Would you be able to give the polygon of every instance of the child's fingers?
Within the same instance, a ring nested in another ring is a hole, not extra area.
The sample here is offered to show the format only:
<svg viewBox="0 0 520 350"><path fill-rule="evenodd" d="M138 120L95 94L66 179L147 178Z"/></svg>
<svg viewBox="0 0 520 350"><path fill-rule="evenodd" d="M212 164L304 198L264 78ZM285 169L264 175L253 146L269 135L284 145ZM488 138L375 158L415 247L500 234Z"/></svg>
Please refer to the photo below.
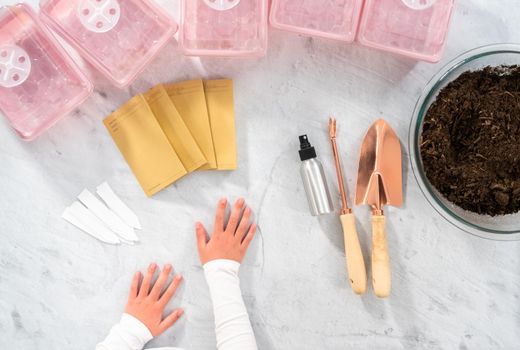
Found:
<svg viewBox="0 0 520 350"><path fill-rule="evenodd" d="M232 210L230 218L228 224L225 231L234 235L238 225L240 218L242 214L242 209L245 203L244 199L242 198L241 198L236 201Z"/></svg>
<svg viewBox="0 0 520 350"><path fill-rule="evenodd" d="M206 246L208 239L207 231L206 230L202 223L198 222L196 224L196 232L197 242L199 253L203 251L203 250Z"/></svg>
<svg viewBox="0 0 520 350"><path fill-rule="evenodd" d="M172 266L170 264L166 264L163 269L153 287L149 295L152 300L158 300L163 288L167 281L172 270Z"/></svg>
<svg viewBox="0 0 520 350"><path fill-rule="evenodd" d="M242 247L243 246L246 251L254 237L257 230L257 224L255 223L253 223L249 229L249 230L242 243Z"/></svg>
<svg viewBox="0 0 520 350"><path fill-rule="evenodd" d="M180 317L181 317L184 312L182 309L176 309L171 313L160 323L159 328L159 332L162 333L175 324Z"/></svg>
<svg viewBox="0 0 520 350"><path fill-rule="evenodd" d="M223 231L224 227L225 213L227 205L227 199L223 198L219 201L217 208L215 220L215 231L218 232Z"/></svg>
<svg viewBox="0 0 520 350"><path fill-rule="evenodd" d="M156 270L157 266L155 263L151 263L148 268L147 272L142 282L138 295L139 298L143 298L147 296L149 294L151 281Z"/></svg>
<svg viewBox="0 0 520 350"><path fill-rule="evenodd" d="M132 280L129 295L128 300L132 300L136 298L138 293L138 289L139 283L141 279L141 274L138 270L134 275Z"/></svg>
<svg viewBox="0 0 520 350"><path fill-rule="evenodd" d="M164 308L172 298L174 295L177 289L181 283L183 279L181 275L176 275L162 296L160 297L159 302Z"/></svg>
<svg viewBox="0 0 520 350"><path fill-rule="evenodd" d="M239 225L236 231L235 237L241 242L248 231L250 225L249 222L252 214L252 210L248 207L245 208L247 209L245 209Z"/></svg>

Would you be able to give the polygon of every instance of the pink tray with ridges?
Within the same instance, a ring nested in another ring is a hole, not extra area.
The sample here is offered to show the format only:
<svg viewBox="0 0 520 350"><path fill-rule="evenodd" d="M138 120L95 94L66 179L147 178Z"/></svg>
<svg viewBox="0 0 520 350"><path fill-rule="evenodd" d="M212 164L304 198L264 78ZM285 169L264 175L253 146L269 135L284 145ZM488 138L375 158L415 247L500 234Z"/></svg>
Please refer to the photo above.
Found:
<svg viewBox="0 0 520 350"><path fill-rule="evenodd" d="M403 55L419 60L434 62L439 61L443 52L453 7L454 0L366 0L359 29L358 39L361 44Z"/></svg>
<svg viewBox="0 0 520 350"><path fill-rule="evenodd" d="M82 56L114 83L117 87L125 87L131 83L175 33L178 27L165 13L150 1L146 0L42 0L40 3L42 19L80 52Z"/></svg>
<svg viewBox="0 0 520 350"><path fill-rule="evenodd" d="M270 22L273 27L284 30L295 32L303 35L321 37L349 42L352 42L355 38L358 26L361 9L363 4L363 0L273 0L272 3L270 17Z"/></svg>
<svg viewBox="0 0 520 350"><path fill-rule="evenodd" d="M183 52L189 55L195 55L202 56L207 55L231 57L235 56L256 57L265 55L267 50L268 0L182 0L181 11L180 45Z"/></svg>
<svg viewBox="0 0 520 350"><path fill-rule="evenodd" d="M22 139L33 140L57 121L74 109L88 97L92 90L92 85L58 43L52 35L39 21L32 9L26 5L20 4L15 6L5 7L0 10L0 109L14 129Z"/></svg>

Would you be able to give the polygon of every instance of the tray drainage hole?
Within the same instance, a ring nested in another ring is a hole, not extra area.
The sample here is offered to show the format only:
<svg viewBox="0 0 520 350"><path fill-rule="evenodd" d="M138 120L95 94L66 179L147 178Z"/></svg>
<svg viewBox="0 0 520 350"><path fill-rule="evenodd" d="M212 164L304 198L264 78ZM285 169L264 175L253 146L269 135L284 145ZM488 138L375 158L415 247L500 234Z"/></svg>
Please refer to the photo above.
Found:
<svg viewBox="0 0 520 350"><path fill-rule="evenodd" d="M14 74L12 77L13 81L17 82L18 81L20 80L20 76L18 74Z"/></svg>
<svg viewBox="0 0 520 350"><path fill-rule="evenodd" d="M83 8L82 13L84 16L88 16L90 14L90 10L88 9L84 9Z"/></svg>
<svg viewBox="0 0 520 350"><path fill-rule="evenodd" d="M117 14L115 13L117 12L115 8L111 8L109 11L109 14L113 16Z"/></svg>
<svg viewBox="0 0 520 350"><path fill-rule="evenodd" d="M7 57L7 51L3 50L0 52L0 56L3 57Z"/></svg>
<svg viewBox="0 0 520 350"><path fill-rule="evenodd" d="M20 56L18 59L18 62L22 64L26 61L26 58L24 56Z"/></svg>
<svg viewBox="0 0 520 350"><path fill-rule="evenodd" d="M96 27L100 29L103 27L103 23L100 21L99 21L96 23Z"/></svg>

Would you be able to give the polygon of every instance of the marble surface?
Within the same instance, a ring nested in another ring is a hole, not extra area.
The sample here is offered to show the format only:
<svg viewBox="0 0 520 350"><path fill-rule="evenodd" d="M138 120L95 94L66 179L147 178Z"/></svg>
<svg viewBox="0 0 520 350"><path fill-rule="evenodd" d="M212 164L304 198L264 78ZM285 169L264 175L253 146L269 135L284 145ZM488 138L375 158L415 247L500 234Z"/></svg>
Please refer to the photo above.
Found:
<svg viewBox="0 0 520 350"><path fill-rule="evenodd" d="M444 58L440 64L418 63L359 46L305 38L271 29L268 57L255 60L192 59L181 56L173 41L129 89L119 90L91 70L96 92L82 107L31 144L19 140L2 120L0 127L0 349L93 349L122 313L132 273L152 261L173 263L186 281L172 305L186 308L186 316L173 328L147 346L173 345L195 350L215 348L212 314L207 290L196 252L193 225L199 219L210 224L216 202L220 196L246 197L255 211L261 229L241 270L243 291L260 349L512 349L520 347L520 243L487 241L464 233L443 220L424 199L405 161L406 192L404 209L388 209L390 249L393 267L394 289L390 300L377 300L371 290L363 297L354 296L346 280L342 236L336 215L319 218L310 217L300 181L297 136L306 132L317 148L337 199L335 176L325 123L329 114L337 116L340 128L339 142L350 190L354 187L358 148L365 129L378 117L388 118L406 145L408 127L415 102L429 79L443 64L470 48L497 42L520 42L520 8L518 0L458 0ZM147 200L103 126L101 119L130 97L158 83L201 77L232 77L235 85L240 170L233 172L207 172L194 174ZM140 245L111 247L100 243L60 219L61 213L84 187L92 189L106 179L138 214L143 224ZM355 208L365 253L370 232L368 208ZM163 7L174 16L177 12L176 2L162 0Z"/></svg>

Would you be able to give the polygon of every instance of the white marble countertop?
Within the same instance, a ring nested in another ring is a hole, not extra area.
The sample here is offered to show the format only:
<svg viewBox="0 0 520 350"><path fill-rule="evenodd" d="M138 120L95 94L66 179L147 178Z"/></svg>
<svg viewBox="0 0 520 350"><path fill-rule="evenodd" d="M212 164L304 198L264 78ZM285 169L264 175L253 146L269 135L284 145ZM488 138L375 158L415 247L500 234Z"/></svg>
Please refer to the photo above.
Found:
<svg viewBox="0 0 520 350"><path fill-rule="evenodd" d="M424 199L407 164L405 208L388 210L390 246L394 281L393 296L387 300L377 300L371 291L361 298L353 294L346 280L342 235L336 215L316 219L310 216L299 176L298 135L306 132L319 152L336 197L335 175L326 128L328 114L338 116L340 131L339 141L350 190L354 185L358 149L363 133L376 118L384 117L391 122L406 145L409 122L416 101L427 81L442 65L468 49L496 42L520 42L519 0L458 0L444 58L440 64L419 63L355 45L347 45L271 30L268 57L256 60L190 59L182 56L172 42L129 89L118 90L94 72L95 93L82 107L31 144L19 140L3 120L0 124L0 349L93 349L121 314L133 271L145 268L149 262L172 263L185 277L185 284L171 306L184 306L187 315L172 329L148 345L159 346L175 345L190 349L215 349L215 343L210 300L196 252L193 225L199 218L210 224L217 198L245 196L255 210L261 229L241 270L244 296L261 349L514 349L520 347L520 243L487 241L457 230L436 213ZM234 79L239 152L239 170L231 173L204 172L191 175L152 198L147 200L100 121L135 93L145 91L154 84L198 77L230 77ZM84 187L92 189L106 179L138 214L143 224L140 245L111 247L100 243L61 220L61 213ZM355 208L366 252L370 230L368 208ZM176 14L176 6L165 0L161 2L170 13Z"/></svg>

